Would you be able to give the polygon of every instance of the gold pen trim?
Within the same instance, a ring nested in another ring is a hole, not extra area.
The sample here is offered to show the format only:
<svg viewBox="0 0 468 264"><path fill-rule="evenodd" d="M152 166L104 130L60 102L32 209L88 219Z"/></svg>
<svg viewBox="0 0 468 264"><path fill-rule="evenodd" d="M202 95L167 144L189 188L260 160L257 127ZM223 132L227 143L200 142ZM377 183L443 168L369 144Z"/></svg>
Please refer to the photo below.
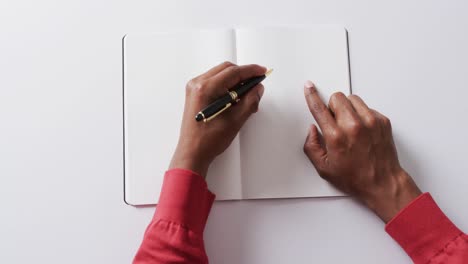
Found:
<svg viewBox="0 0 468 264"><path fill-rule="evenodd" d="M201 114L205 123L211 120L223 112L231 106L232 106L232 103L228 103L226 106L216 113L210 117L209 118L205 118L205 116L203 112L201 111L198 113ZM237 102L236 103L240 101L240 99L236 91L230 91L228 92L233 102ZM265 71L265 76L267 76L271 74L273 70L274 69L267 69L266 73Z"/></svg>
<svg viewBox="0 0 468 264"><path fill-rule="evenodd" d="M211 120L220 114L227 109L232 105L232 103L228 103L226 106L210 117L206 119L204 119L204 121L205 123Z"/></svg>
<svg viewBox="0 0 468 264"><path fill-rule="evenodd" d="M229 92L229 93L231 97L232 100L237 103L238 101L239 103L240 99L237 93L238 92L232 91Z"/></svg>
<svg viewBox="0 0 468 264"><path fill-rule="evenodd" d="M203 112L201 111L197 113L200 114L203 118L204 120L205 118L205 116Z"/></svg>
<svg viewBox="0 0 468 264"><path fill-rule="evenodd" d="M238 95L237 92L233 91L230 91L229 94L230 95L232 100L235 101L238 99Z"/></svg>

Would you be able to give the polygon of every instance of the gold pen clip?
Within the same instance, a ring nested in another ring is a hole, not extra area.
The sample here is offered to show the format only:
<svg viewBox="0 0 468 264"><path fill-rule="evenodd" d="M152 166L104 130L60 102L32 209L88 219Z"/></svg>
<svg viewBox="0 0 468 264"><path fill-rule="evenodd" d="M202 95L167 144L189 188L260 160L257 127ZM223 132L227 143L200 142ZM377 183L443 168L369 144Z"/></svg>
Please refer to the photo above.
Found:
<svg viewBox="0 0 468 264"><path fill-rule="evenodd" d="M220 114L227 109L232 105L232 103L228 103L227 105L215 114L208 118L204 119L204 121L205 123L211 120Z"/></svg>

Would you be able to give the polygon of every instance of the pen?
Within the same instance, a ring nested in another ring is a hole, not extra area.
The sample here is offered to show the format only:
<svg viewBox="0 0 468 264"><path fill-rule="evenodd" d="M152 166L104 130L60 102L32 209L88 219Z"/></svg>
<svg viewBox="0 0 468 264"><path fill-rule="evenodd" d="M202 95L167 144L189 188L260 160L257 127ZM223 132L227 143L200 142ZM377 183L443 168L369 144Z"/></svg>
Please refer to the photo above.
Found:
<svg viewBox="0 0 468 264"><path fill-rule="evenodd" d="M264 75L251 78L238 84L225 95L221 97L197 113L195 119L197 122L202 121L207 122L214 118L221 113L240 100L240 98L258 84L262 82L272 71L274 69L268 69Z"/></svg>

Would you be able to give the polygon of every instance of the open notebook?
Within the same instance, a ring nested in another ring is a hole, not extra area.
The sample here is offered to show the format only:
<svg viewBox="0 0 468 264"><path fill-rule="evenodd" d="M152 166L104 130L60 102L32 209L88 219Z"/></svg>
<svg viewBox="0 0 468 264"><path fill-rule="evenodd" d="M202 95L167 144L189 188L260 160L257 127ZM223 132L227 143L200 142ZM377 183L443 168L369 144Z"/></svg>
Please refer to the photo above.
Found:
<svg viewBox="0 0 468 264"><path fill-rule="evenodd" d="M260 104L259 112L250 118L232 144L211 166L207 178L209 189L217 195L217 200L302 197L335 196L342 194L320 178L303 152L303 146L310 124L314 122L303 96L303 83L308 79L313 80L325 100L335 91L350 92L350 80L346 29L334 26L315 26L300 28L274 28L189 31L149 34L129 34L123 39L124 59L124 127L125 201L132 205L155 204L158 199L163 178L177 143L184 102L185 84L193 77L226 60L241 64L257 63L275 70L264 82L265 92Z"/></svg>

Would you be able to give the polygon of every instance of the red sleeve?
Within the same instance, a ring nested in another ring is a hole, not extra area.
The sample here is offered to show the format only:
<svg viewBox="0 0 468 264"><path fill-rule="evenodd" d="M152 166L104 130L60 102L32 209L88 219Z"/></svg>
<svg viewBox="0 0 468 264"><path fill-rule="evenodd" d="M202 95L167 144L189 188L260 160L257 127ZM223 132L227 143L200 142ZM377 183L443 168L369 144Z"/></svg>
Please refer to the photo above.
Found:
<svg viewBox="0 0 468 264"><path fill-rule="evenodd" d="M386 230L402 247L415 263L444 263L457 264L468 263L468 236L458 229L444 214L434 201L429 193L424 193L417 198L392 219L386 226Z"/></svg>
<svg viewBox="0 0 468 264"><path fill-rule="evenodd" d="M155 214L145 233L142 243L133 261L134 264L173 263L208 263L207 257L204 246L203 235L204 228L215 196L207 189L207 185L204 179L199 175L191 171L180 169L173 169L166 172L161 193Z"/></svg>

